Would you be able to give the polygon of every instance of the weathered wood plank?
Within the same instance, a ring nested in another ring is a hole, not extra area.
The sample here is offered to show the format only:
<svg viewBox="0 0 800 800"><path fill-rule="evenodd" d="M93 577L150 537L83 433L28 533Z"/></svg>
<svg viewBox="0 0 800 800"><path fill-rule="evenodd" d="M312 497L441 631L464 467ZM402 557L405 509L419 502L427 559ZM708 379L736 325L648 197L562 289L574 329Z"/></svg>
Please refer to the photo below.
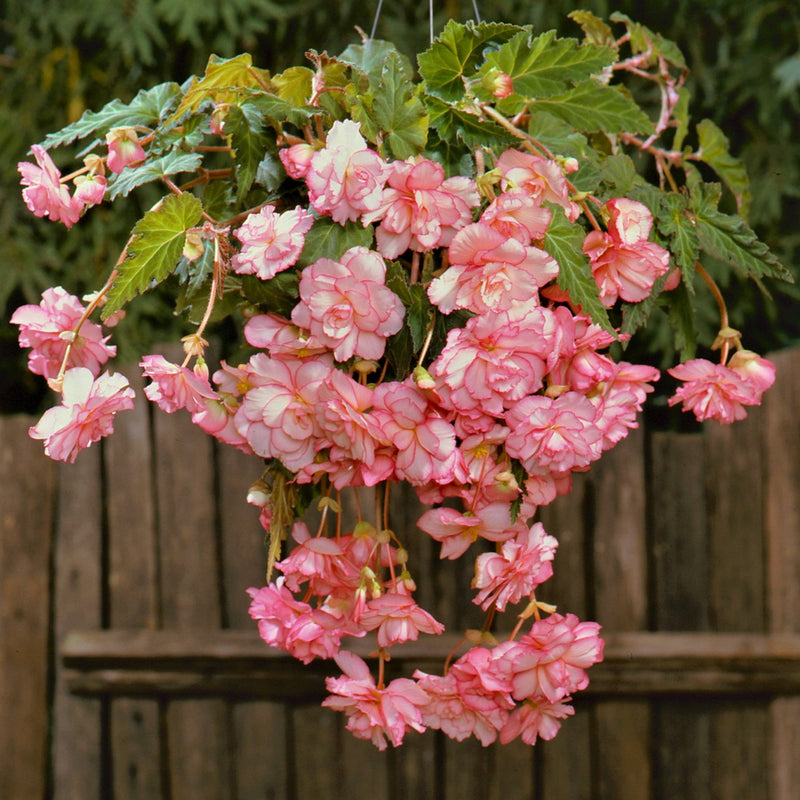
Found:
<svg viewBox="0 0 800 800"><path fill-rule="evenodd" d="M662 630L707 630L709 626L709 574L706 520L704 451L702 434L680 435L663 433L652 435L650 485L654 596L655 604L653 616L656 628ZM693 701L656 702L653 713L654 765L654 797L658 800L668 800L685 795L697 800L711 800L711 758L709 709ZM686 747L687 740L692 742L691 748Z"/></svg>
<svg viewBox="0 0 800 800"><path fill-rule="evenodd" d="M104 442L108 539L108 591L109 623L112 628L136 628L155 629L159 622L159 612L155 494L149 404L142 392L144 382L137 366L131 365L123 370L137 394L134 410L117 416L114 435ZM145 800L163 795L161 764L160 710L157 699L141 699L115 698L110 707L110 735L111 783L115 800Z"/></svg>
<svg viewBox="0 0 800 800"><path fill-rule="evenodd" d="M264 585L267 555L264 539L265 534L258 520L258 510L244 501L250 485L260 476L261 461L229 447L220 447L217 454L218 464L217 500L219 511L223 585L223 620L229 628L255 631L255 622L249 617L247 588ZM261 800L272 797L281 799L287 795L287 757L286 710L276 703L250 701L234 704L228 708L233 739L231 757L237 800Z"/></svg>
<svg viewBox="0 0 800 800"><path fill-rule="evenodd" d="M646 629L648 620L647 589L648 584L646 522L646 475L643 432L637 430L604 456L590 475L593 492L592 521L594 616L604 627L617 631ZM645 700L605 700L597 703L594 710L597 754L597 784L594 795L598 800L638 800L651 785L651 723L649 703Z"/></svg>
<svg viewBox="0 0 800 800"><path fill-rule="evenodd" d="M54 628L56 641L61 641L72 628L102 627L103 510L100 447L96 445L80 454L75 464L61 464L59 472L58 517L55 538ZM64 679L63 669L57 664L55 676L53 754L54 765L53 796L56 800L91 800L102 797L108 778L106 766L102 761L101 742L107 732L103 728L100 701L77 697L69 692Z"/></svg>
<svg viewBox="0 0 800 800"><path fill-rule="evenodd" d="M768 609L770 629L774 631L800 631L800 489L800 417L797 413L797 399L800 394L800 351L796 348L773 355L777 370L776 383L765 396L763 411L765 429L764 456L765 526L768 572ZM771 778L771 800L788 800L795 797L800 781L800 699L796 698L784 698L774 701L771 710L772 773Z"/></svg>
<svg viewBox="0 0 800 800"><path fill-rule="evenodd" d="M221 593L217 547L214 490L215 475L212 442L182 411L169 416L159 411L153 419L157 448L156 473L160 568L161 618L165 629L208 628L213 629L221 626ZM228 756L228 726L224 701L213 700L171 701L166 710L170 788L171 797L197 797L225 800L230 796Z"/></svg>
<svg viewBox="0 0 800 800"><path fill-rule="evenodd" d="M712 629L720 631L764 631L766 627L765 561L762 476L763 470L761 441L763 436L760 409L751 411L747 419L734 425L708 424L704 431L710 578L710 619ZM712 795L715 800L737 800L744 797L769 797L768 767L770 752L768 737L768 711L764 704L741 704L716 706L711 718L711 747ZM734 491L741 486L745 491Z"/></svg>
<svg viewBox="0 0 800 800"><path fill-rule="evenodd" d="M0 797L37 799L44 797L48 759L48 651L50 592L49 588L54 516L53 498L56 484L56 465L43 455L41 443L30 439L27 430L36 420L26 416L0 417L0 710Z"/></svg>
<svg viewBox="0 0 800 800"><path fill-rule="evenodd" d="M587 581L590 565L587 561L587 514L590 510L591 490L587 474L574 475L572 491L538 512L546 531L558 539L559 544L554 563L554 576L537 590L537 598L557 606L560 613L573 613L583 619L589 618L592 591ZM558 736L553 741L537 745L534 752L535 767L543 781L544 796L548 800L572 800L591 796L592 757L590 713L587 709L575 718L568 719L565 724L569 732Z"/></svg>

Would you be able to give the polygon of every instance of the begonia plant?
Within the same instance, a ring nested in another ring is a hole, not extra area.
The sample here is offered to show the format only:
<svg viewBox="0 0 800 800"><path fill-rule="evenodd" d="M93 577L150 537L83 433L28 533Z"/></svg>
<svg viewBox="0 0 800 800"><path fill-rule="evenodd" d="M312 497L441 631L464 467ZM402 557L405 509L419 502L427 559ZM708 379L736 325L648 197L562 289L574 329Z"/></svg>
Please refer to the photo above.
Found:
<svg viewBox="0 0 800 800"><path fill-rule="evenodd" d="M623 360L629 340L644 333L653 315L665 316L674 332L674 376L681 384L670 398L700 419L729 423L744 416L775 380L771 363L743 346L707 264L724 264L758 281L790 275L746 224L749 197L745 172L712 121L691 122L684 60L677 46L620 14L606 22L587 12L574 12L581 40L502 23L449 24L413 65L389 43L365 37L338 56L309 51L307 64L272 75L247 56L210 60L204 76L143 90L128 104L115 100L31 147L35 163L20 163L24 200L34 214L71 227L100 203L120 202L144 183L162 187L164 196L137 223L103 286L83 302L58 286L13 314L32 369L62 398L31 430L51 458L72 463L81 451L112 432L114 415L132 407L134 394L123 375L106 369L116 352L106 331L140 295L161 284L174 293L177 311L188 320L182 364L150 352L141 356L147 397L166 412L186 411L202 431L252 456L260 477L246 493L269 535L268 586L250 589L250 612L264 641L305 662L333 658L343 674L328 678L325 706L345 712L348 730L382 748L400 745L408 731L435 728L458 740L474 735L483 744L553 738L604 649L598 626L540 600L536 591L552 574L558 539L536 519L537 509L570 490L572 473L585 471L630 432L660 373L654 366ZM386 680L384 667L394 645L443 632L445 626L415 602L414 568L406 544L421 535L441 543L441 558L475 557L472 601L487 614L484 629L470 632L439 673ZM693 304L709 291L721 313L714 359L698 357ZM226 318L249 353L240 363L207 364L207 330ZM406 483L426 506L414 530L393 529L388 498ZM342 499L354 489L375 491L375 511L364 512L355 493L356 523L343 528ZM50 153L79 142L82 165L63 177ZM348 638L373 636L376 670L346 648ZM303 513L311 502L319 513L313 525ZM513 625L498 621L512 608Z"/></svg>

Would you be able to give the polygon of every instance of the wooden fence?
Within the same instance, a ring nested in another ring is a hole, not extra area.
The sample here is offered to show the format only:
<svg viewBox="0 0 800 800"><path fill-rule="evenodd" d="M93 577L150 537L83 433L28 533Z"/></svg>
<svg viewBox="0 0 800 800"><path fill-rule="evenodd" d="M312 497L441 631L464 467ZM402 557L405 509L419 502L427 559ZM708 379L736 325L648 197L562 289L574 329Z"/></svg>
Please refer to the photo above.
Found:
<svg viewBox="0 0 800 800"><path fill-rule="evenodd" d="M542 513L545 528L561 540L554 573L541 598L602 624L607 641L606 661L590 670L591 685L556 739L532 748L517 742L505 747L453 742L435 733L410 734L402 748L381 753L344 732L342 715L318 708L326 665L303 666L263 647L247 614L246 587L264 583L263 534L243 495L261 470L258 462L213 444L181 415L166 415L142 403L117 418L115 437L81 454L74 466L53 465L27 435L30 418L0 419L0 799L226 800L362 798L480 800L795 800L800 794L800 370L800 349L777 354L778 382L749 420L732 427L710 425L695 435L636 432L577 482L573 493ZM470 565L439 564L438 545L413 529L413 508L399 504L392 523L408 539L421 602L455 632L477 620L464 601ZM431 669L453 641L428 638L391 662L401 672L418 657Z"/></svg>

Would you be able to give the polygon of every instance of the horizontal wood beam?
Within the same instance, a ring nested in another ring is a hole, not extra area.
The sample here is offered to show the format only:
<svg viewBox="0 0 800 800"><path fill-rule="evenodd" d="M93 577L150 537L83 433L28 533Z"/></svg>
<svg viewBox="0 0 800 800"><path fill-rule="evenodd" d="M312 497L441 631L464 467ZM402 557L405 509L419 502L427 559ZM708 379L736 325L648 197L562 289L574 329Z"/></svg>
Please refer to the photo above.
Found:
<svg viewBox="0 0 800 800"><path fill-rule="evenodd" d="M292 702L315 701L324 696L324 676L339 674L334 663L318 660L306 666L264 644L253 631L214 631L122 630L71 631L60 648L68 687L75 693L90 695L124 695L229 696L237 698L262 698ZM606 642L604 662L591 668L588 694L612 696L681 694L774 695L800 694L800 635L736 634L725 633L603 632ZM387 677L411 674L415 668L440 674L446 656L461 640L453 634L407 643L394 649ZM352 640L347 648L365 657L375 649L374 639Z"/></svg>

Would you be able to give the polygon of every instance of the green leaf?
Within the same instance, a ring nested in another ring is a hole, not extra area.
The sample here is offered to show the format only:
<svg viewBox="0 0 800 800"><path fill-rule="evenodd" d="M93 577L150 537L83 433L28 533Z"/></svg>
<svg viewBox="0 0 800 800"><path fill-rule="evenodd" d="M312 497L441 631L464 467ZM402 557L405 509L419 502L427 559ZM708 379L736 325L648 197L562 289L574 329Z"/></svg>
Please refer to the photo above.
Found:
<svg viewBox="0 0 800 800"><path fill-rule="evenodd" d="M685 138L688 133L690 116L689 107L691 96L685 85L678 90L678 101L673 109L672 116L678 124L675 130L675 135L673 141L673 150L679 151L682 149Z"/></svg>
<svg viewBox="0 0 800 800"><path fill-rule="evenodd" d="M576 10L568 14L568 17L580 25L588 42L598 45L614 47L616 39L611 28L600 18L588 11L584 10Z"/></svg>
<svg viewBox="0 0 800 800"><path fill-rule="evenodd" d="M406 310L406 327L410 330L411 338L412 354L419 353L426 336L434 311L424 286L420 284L409 285L405 271L399 262L387 262L387 268L385 284L402 302Z"/></svg>
<svg viewBox="0 0 800 800"><path fill-rule="evenodd" d="M556 38L556 31L548 31L531 40L530 31L526 30L518 33L497 50L487 54L485 62L477 74L481 79L493 70L498 70L512 78L514 95L526 98L543 98L568 91L570 84L579 83L596 74L615 60L617 52L611 48L579 43L573 38ZM485 88L477 92L485 100L491 101L491 95Z"/></svg>
<svg viewBox="0 0 800 800"><path fill-rule="evenodd" d="M225 133L230 136L236 165L237 199L241 204L251 187L267 146L267 138L264 132L264 121L261 112L250 103L240 106L233 105L229 108L225 124Z"/></svg>
<svg viewBox="0 0 800 800"><path fill-rule="evenodd" d="M629 96L617 87L606 86L593 79L589 79L563 94L535 101L533 108L545 110L564 119L580 131L587 132L603 131L609 134L624 132L637 132L647 134L653 132L653 125L646 115Z"/></svg>
<svg viewBox="0 0 800 800"><path fill-rule="evenodd" d="M401 57L394 51L390 51L386 57L379 85L373 101L373 110L375 122L385 133L385 142L395 159L402 160L419 153L425 148L428 129L428 115L422 102L414 93L413 85L405 71Z"/></svg>
<svg viewBox="0 0 800 800"><path fill-rule="evenodd" d="M386 267L385 285L398 297L407 309L412 303L412 297L406 273L402 266L397 261L387 261Z"/></svg>
<svg viewBox="0 0 800 800"><path fill-rule="evenodd" d="M659 231L670 239L669 248L676 264L681 270L683 278L689 290L693 291L693 279L698 252L698 240L697 231L693 220L688 213L688 203L685 197L674 193L664 194L661 207L655 221Z"/></svg>
<svg viewBox="0 0 800 800"><path fill-rule="evenodd" d="M440 35L433 43L429 49L418 56L419 72L425 83L425 92L448 102L458 101L465 96L464 78L471 78L479 65L485 48L490 45L498 46L523 29L518 26L500 23L484 23L477 25L471 22L460 24L451 19Z"/></svg>
<svg viewBox="0 0 800 800"><path fill-rule="evenodd" d="M712 187L701 184L693 188L690 199L696 225L699 247L709 255L738 269L748 276L754 278L771 277L793 282L792 275L779 260L740 217L719 212L716 207L719 192Z"/></svg>
<svg viewBox="0 0 800 800"><path fill-rule="evenodd" d="M67 126L60 131L47 136L41 145L46 149L60 147L94 134L101 136L113 128L141 126L154 129L174 107L183 95L178 84L169 82L158 85L148 90L141 90L130 103L125 104L118 100L113 100L97 112L87 111L75 122Z"/></svg>
<svg viewBox="0 0 800 800"><path fill-rule="evenodd" d="M600 167L603 180L609 187L609 194L614 197L627 196L637 182L641 179L631 158L626 154L614 154L604 159Z"/></svg>
<svg viewBox="0 0 800 800"><path fill-rule="evenodd" d="M703 162L709 165L724 182L734 195L739 213L746 219L751 200L748 175L744 164L730 154L729 149L729 141L723 132L711 120L705 119L696 125L699 139L699 149L697 154Z"/></svg>
<svg viewBox="0 0 800 800"><path fill-rule="evenodd" d="M336 59L354 66L369 77L370 83L376 87L381 81L386 62L390 58L399 58L401 63L401 70L406 74L413 73L412 66L408 58L400 54L393 43L382 40L371 39L361 44L350 44Z"/></svg>
<svg viewBox="0 0 800 800"><path fill-rule="evenodd" d="M302 127L312 115L312 110L305 106L300 107L276 94L260 90L251 90L243 94L247 104L251 104L258 108L265 118L276 123L289 122L298 127Z"/></svg>
<svg viewBox="0 0 800 800"><path fill-rule="evenodd" d="M545 237L544 248L558 263L560 269L557 284L568 293L573 302L581 306L584 313L590 316L594 322L610 333L616 333L610 322L607 311L600 301L598 285L592 276L589 260L582 250L585 233L580 226L570 222L561 207L548 204L552 211L552 219Z"/></svg>
<svg viewBox="0 0 800 800"><path fill-rule="evenodd" d="M147 183L162 179L163 177L185 172L195 172L202 162L202 154L196 153L188 153L172 152L154 160L148 160L139 166L127 167L120 173L109 179L108 184L107 199L113 200L121 196L126 196L135 188Z"/></svg>
<svg viewBox="0 0 800 800"><path fill-rule="evenodd" d="M297 107L303 107L311 97L313 89L312 84L314 73L310 68L297 66L288 68L282 73L272 78L272 83L277 89L277 95L283 100Z"/></svg>
<svg viewBox="0 0 800 800"><path fill-rule="evenodd" d="M463 142L470 149L478 147L505 147L516 141L513 136L492 121L482 119L477 110L468 110L449 105L429 95L425 100L428 109L431 127L435 129L443 142L449 144L455 141Z"/></svg>
<svg viewBox="0 0 800 800"><path fill-rule="evenodd" d="M297 303L299 292L298 288L299 278L297 273L293 271L285 271L279 273L269 280L265 281L254 275L244 275L241 280L242 292L250 303L266 307L270 311L278 314L288 319L291 315L292 310Z"/></svg>
<svg viewBox="0 0 800 800"><path fill-rule="evenodd" d="M675 349L679 352L681 362L695 357L697 334L695 322L695 313L691 297L683 281L680 285L669 293L668 322L673 332Z"/></svg>
<svg viewBox="0 0 800 800"><path fill-rule="evenodd" d="M128 246L127 255L118 268L118 274L108 294L108 300L102 311L103 320L107 318L131 299L164 280L177 267L184 245L186 231L196 225L201 218L203 209L201 201L189 193L167 196L159 206L145 214L133 229L132 239Z"/></svg>
<svg viewBox="0 0 800 800"><path fill-rule="evenodd" d="M343 226L326 217L322 217L316 220L306 236L304 247L298 261L299 265L305 267L324 257L337 261L350 247L361 246L368 247L372 244L373 236L373 231L372 227L365 228L357 222L347 222Z"/></svg>
<svg viewBox="0 0 800 800"><path fill-rule="evenodd" d="M170 119L175 121L187 114L196 112L203 103L210 101L215 104L224 103L236 103L245 95L248 89L264 89L269 80L269 74L252 66L252 57L248 54L242 54L230 59L222 59L214 55L210 57L204 77L200 79L193 78L178 108Z"/></svg>

